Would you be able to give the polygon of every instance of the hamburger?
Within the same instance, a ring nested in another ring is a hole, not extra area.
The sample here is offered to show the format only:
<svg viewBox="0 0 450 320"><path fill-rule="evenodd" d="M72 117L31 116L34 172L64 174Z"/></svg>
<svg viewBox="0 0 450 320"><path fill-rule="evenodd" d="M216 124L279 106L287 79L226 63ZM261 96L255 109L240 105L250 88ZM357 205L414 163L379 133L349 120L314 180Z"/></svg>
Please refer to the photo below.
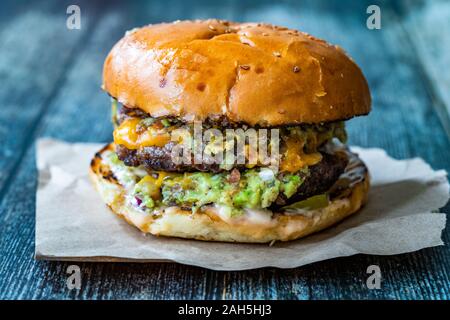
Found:
<svg viewBox="0 0 450 320"><path fill-rule="evenodd" d="M299 31L263 23L238 23L219 20L196 20L150 25L129 31L111 50L104 63L102 88L112 97L114 141L99 151L91 161L90 173L97 190L112 211L146 234L215 241L259 243L294 240L326 228L358 211L366 203L369 186L369 173L363 162L345 146L346 136L344 120L370 113L371 101L368 85L359 67L338 47ZM252 151L265 150L271 157L252 156ZM195 131L203 133L198 140Z"/></svg>

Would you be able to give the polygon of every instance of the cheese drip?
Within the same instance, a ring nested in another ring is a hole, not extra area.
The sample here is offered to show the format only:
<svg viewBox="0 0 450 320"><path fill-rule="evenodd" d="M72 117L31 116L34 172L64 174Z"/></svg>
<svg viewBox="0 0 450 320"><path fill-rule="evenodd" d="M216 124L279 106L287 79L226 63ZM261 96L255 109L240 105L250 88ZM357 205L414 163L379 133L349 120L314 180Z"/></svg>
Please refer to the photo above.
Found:
<svg viewBox="0 0 450 320"><path fill-rule="evenodd" d="M293 138L288 138L286 142L286 151L283 155L280 167L280 171L291 172L296 172L300 170L305 167L314 165L318 163L322 160L322 156L320 152L308 153L309 154L304 153L303 149L304 145L304 141Z"/></svg>
<svg viewBox="0 0 450 320"><path fill-rule="evenodd" d="M130 118L132 119L127 119L116 129L115 129L113 134L114 138L114 143L122 145L129 149L138 149L142 147L154 146L161 147L167 144L170 140L170 134L166 132L153 127L144 127L140 125L141 119L137 118Z"/></svg>

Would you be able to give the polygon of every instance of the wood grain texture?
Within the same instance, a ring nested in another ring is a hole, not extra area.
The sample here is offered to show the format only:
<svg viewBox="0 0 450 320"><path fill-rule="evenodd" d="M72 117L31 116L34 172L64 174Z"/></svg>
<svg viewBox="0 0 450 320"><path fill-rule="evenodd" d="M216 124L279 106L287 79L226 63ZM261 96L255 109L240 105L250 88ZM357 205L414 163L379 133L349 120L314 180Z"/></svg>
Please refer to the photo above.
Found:
<svg viewBox="0 0 450 320"><path fill-rule="evenodd" d="M37 261L33 260L36 177L34 139L39 136L49 136L70 141L110 141L112 129L109 120L109 98L99 89L102 63L109 49L127 29L148 23L179 19L217 17L242 21L266 21L304 30L342 46L360 65L368 79L373 95L373 111L370 116L349 121L350 143L366 147L382 147L396 158L422 157L435 168L450 170L450 145L435 108L437 99L445 104L445 98L438 95L439 85L425 65L429 55L421 52L411 40L411 32L406 26L404 7L381 1L383 29L371 31L365 27L367 1L297 1L273 3L269 1L221 1L216 3L207 1L171 1L119 3L107 6L94 2L81 3L82 13L89 17L80 31L68 31L65 27L65 3L47 2L38 6L16 7L8 2L9 18L0 21L0 96L3 103L0 114L0 172L0 299L322 299L448 299L450 295L450 253L447 246L425 249L415 253L386 257L360 255L326 261L290 270L269 268L239 272L219 272L170 263L149 264L127 263L78 263L82 271L82 289L70 291L66 288L66 268L71 263ZM368 290L365 284L367 267L372 264L380 265L383 277L381 290ZM13 36L20 30L24 31L26 45ZM449 243L448 227L443 236L444 242ZM442 210L449 212L449 205Z"/></svg>
<svg viewBox="0 0 450 320"><path fill-rule="evenodd" d="M447 70L450 64L450 57L447 52L450 52L450 36L441 36L443 30L450 30L450 2L445 0L435 1L411 0L404 0L398 12L402 16L402 20L411 42L419 60L423 67L423 72L425 80L431 84L432 90L430 94L433 98L434 106L449 137L450 137L450 74Z"/></svg>
<svg viewBox="0 0 450 320"><path fill-rule="evenodd" d="M90 13L85 16L85 28L76 33L69 33L65 26L65 16L60 12L65 13L65 6L59 6L53 2L43 1L38 3L34 2L25 7L17 14L1 21L2 27L0 33L0 82L2 86L0 93L0 99L2 103L2 111L0 115L0 167L0 198L5 192L18 168L17 166L26 151L33 143L32 136L40 122L45 116L49 104L57 94L64 79L65 73L77 56L85 37L89 36L88 29L91 25ZM51 43L56 44L59 49L55 50L50 50ZM16 7L6 10L19 11ZM2 9L2 14L7 13Z"/></svg>

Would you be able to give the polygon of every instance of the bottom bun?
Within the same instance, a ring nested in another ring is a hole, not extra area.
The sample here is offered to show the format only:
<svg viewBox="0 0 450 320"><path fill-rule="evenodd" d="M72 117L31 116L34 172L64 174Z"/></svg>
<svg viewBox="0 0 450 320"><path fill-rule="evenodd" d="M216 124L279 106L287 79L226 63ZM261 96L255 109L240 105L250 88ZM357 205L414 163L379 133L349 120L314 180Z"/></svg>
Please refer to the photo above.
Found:
<svg viewBox="0 0 450 320"><path fill-rule="evenodd" d="M91 163L90 175L98 192L112 211L143 232L159 236L168 236L210 241L257 243L294 240L324 229L334 224L356 212L366 203L369 186L369 176L366 166L356 155L346 151L349 157L349 163L345 171L330 190L331 199L326 207L314 210L303 211L299 213L285 212L275 212L268 216L266 209L263 214L259 211L253 210L241 217L235 218L227 218L220 214L220 210L215 207L208 207L193 213L189 210L185 210L179 207L169 207L158 210L150 214L136 208L127 199L126 190L119 182L111 171L107 163L103 161L102 155L106 152L114 151L114 145L110 144L97 153Z"/></svg>

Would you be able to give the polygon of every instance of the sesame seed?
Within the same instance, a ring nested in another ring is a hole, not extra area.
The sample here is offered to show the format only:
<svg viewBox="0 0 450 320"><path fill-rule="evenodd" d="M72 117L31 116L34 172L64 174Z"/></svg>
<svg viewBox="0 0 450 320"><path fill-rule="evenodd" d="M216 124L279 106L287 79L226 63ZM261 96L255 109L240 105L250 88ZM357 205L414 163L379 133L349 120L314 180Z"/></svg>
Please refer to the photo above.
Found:
<svg viewBox="0 0 450 320"><path fill-rule="evenodd" d="M240 65L240 68L244 70L249 70L250 68L250 66L246 65Z"/></svg>
<svg viewBox="0 0 450 320"><path fill-rule="evenodd" d="M262 35L264 36L268 36L268 33L263 32Z"/></svg>
<svg viewBox="0 0 450 320"><path fill-rule="evenodd" d="M277 52L273 52L273 55L277 57L281 57L281 53L276 51Z"/></svg>
<svg viewBox="0 0 450 320"><path fill-rule="evenodd" d="M212 31L216 31L216 28L214 26L210 25L207 27Z"/></svg>
<svg viewBox="0 0 450 320"><path fill-rule="evenodd" d="M300 69L298 66L294 66L293 68L293 72L296 73L297 73L301 70Z"/></svg>

